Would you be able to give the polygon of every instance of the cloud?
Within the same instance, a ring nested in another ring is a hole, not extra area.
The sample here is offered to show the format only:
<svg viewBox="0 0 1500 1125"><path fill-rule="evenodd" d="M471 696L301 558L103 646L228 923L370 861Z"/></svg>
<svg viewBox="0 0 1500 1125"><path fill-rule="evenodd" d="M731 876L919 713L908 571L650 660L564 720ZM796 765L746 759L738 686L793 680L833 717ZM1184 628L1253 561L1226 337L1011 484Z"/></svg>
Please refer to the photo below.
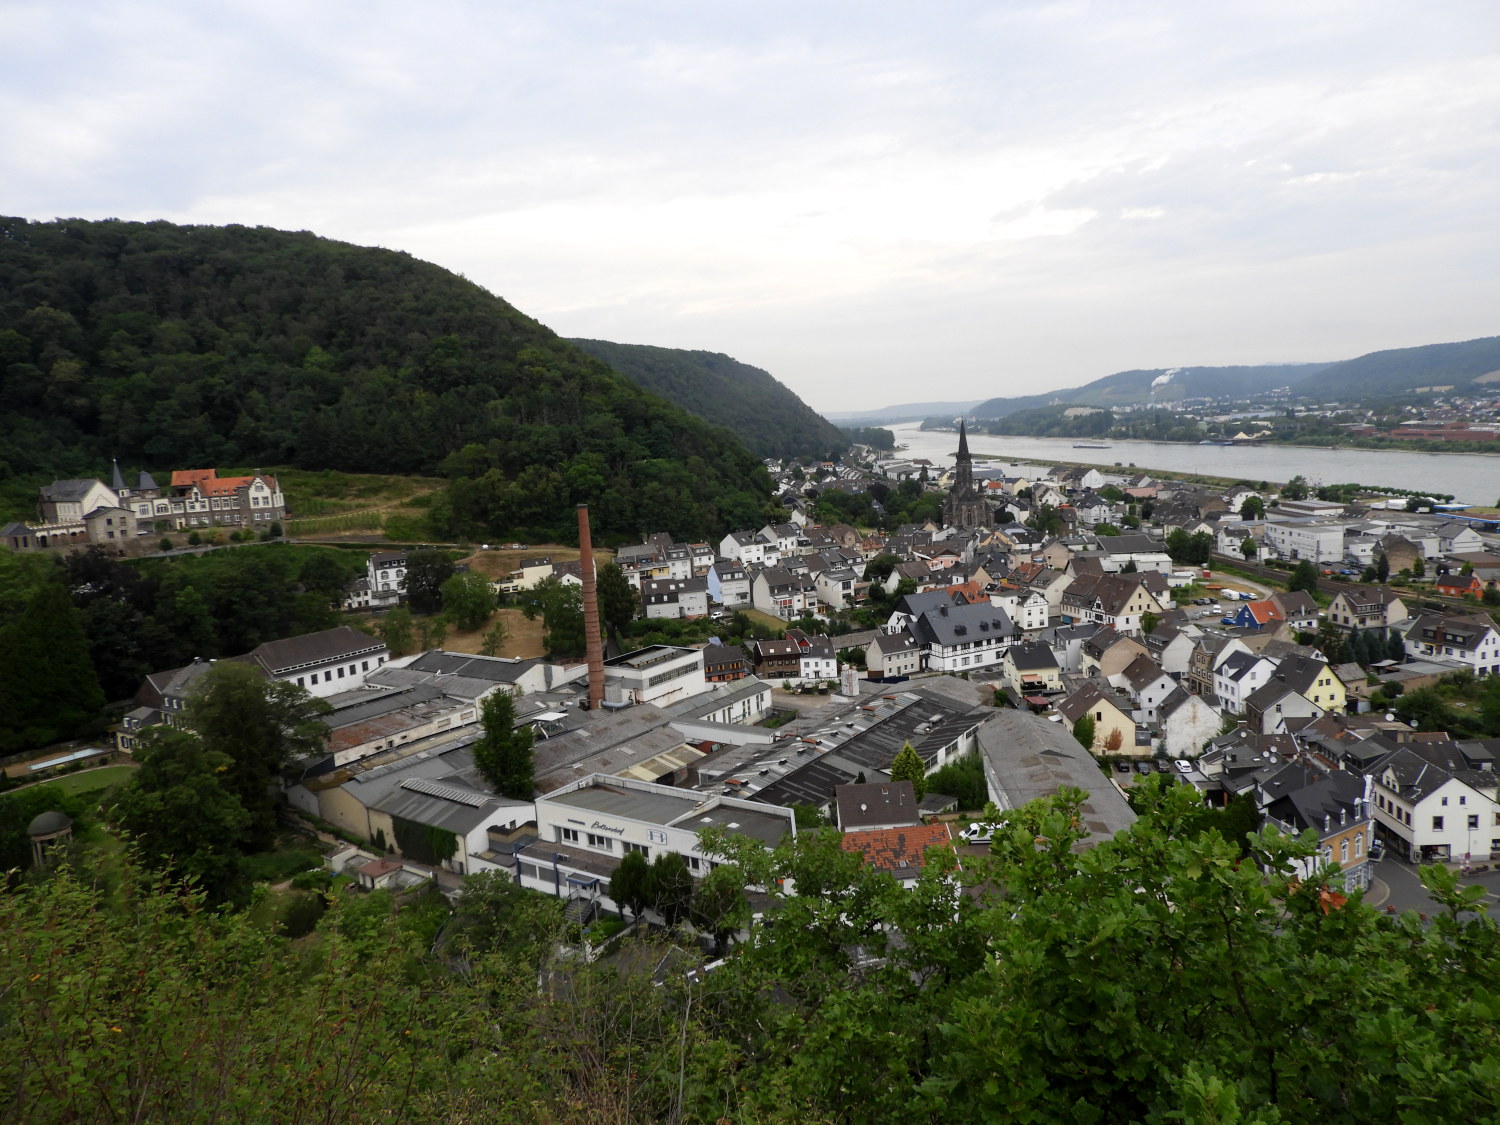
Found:
<svg viewBox="0 0 1500 1125"><path fill-rule="evenodd" d="M402 249L462 272L564 333L725 351L770 370L817 405L909 400L914 379L927 397L959 398L1072 385L1123 367L1345 356L1379 347L1500 332L1494 320L1500 82L1493 6L1465 2L1424 9L1417 29L1408 3L1274 2L948 5L921 14L899 4L668 5L301 3L245 0L200 8L159 3L11 4L0 76L0 130L7 208L36 217L73 214L276 225Z"/></svg>

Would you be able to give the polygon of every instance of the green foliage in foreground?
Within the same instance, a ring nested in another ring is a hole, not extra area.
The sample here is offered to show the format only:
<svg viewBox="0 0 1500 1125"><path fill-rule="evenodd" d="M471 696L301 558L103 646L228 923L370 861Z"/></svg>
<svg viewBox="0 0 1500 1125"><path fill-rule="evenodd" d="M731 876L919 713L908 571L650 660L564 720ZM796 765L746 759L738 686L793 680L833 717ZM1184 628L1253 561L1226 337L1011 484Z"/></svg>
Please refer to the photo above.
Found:
<svg viewBox="0 0 1500 1125"><path fill-rule="evenodd" d="M594 965L553 960L559 913L509 886L483 886L438 941L442 960L390 911L390 898L337 896L311 936L294 945L233 914L207 913L196 898L132 878L110 899L65 875L0 899L0 1119L44 1124L69 1121L402 1121L845 1123L1088 1122L1440 1122L1493 1120L1500 1105L1500 943L1477 898L1442 867L1423 872L1442 909L1428 926L1413 916L1389 918L1353 899L1333 907L1314 883L1290 880L1288 863L1313 847L1264 833L1250 837L1251 864L1222 835L1191 826L1197 803L1185 787L1148 783L1138 796L1142 819L1121 836L1078 854L1080 791L1004 813L988 858L936 853L908 888L840 848L835 832L806 832L772 852L747 839L705 832L704 849L773 901L723 967L689 983L659 948L633 946ZM695 901L692 918L744 917L718 885L719 912Z"/></svg>

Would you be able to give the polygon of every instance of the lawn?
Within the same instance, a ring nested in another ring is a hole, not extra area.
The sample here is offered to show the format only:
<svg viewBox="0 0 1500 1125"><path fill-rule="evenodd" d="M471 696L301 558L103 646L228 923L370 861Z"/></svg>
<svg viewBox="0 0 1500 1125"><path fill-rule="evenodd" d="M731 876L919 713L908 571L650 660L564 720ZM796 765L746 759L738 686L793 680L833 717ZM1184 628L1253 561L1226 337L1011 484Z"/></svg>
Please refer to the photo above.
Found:
<svg viewBox="0 0 1500 1125"><path fill-rule="evenodd" d="M70 794L102 790L127 780L135 770L134 766L115 765L44 779L47 783L55 785Z"/></svg>

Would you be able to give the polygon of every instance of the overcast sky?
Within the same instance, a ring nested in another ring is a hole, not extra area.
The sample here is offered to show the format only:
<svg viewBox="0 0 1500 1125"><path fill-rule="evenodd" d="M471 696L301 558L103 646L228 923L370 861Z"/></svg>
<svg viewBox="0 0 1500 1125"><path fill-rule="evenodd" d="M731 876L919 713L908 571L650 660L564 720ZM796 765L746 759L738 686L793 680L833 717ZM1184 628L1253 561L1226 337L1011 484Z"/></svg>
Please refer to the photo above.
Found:
<svg viewBox="0 0 1500 1125"><path fill-rule="evenodd" d="M357 2L0 2L0 210L32 218L105 217L270 225L399 249L463 273L564 335L720 351L768 370L821 410L1022 393L1069 386L1132 367L1343 359L1372 350L1500 334L1500 6L1493 1L1265 0L1242 2L779 3Z"/></svg>

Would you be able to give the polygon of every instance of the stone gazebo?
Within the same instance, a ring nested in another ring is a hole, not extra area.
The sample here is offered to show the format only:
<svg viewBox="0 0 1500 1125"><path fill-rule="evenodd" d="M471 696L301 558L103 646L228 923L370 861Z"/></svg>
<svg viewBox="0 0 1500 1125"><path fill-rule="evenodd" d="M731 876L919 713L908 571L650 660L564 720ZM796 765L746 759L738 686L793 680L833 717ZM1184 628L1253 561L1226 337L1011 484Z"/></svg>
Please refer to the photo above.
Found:
<svg viewBox="0 0 1500 1125"><path fill-rule="evenodd" d="M47 867L50 853L65 847L72 836L73 820L61 811L48 811L39 814L31 820L27 830L31 842L34 867L40 870Z"/></svg>

